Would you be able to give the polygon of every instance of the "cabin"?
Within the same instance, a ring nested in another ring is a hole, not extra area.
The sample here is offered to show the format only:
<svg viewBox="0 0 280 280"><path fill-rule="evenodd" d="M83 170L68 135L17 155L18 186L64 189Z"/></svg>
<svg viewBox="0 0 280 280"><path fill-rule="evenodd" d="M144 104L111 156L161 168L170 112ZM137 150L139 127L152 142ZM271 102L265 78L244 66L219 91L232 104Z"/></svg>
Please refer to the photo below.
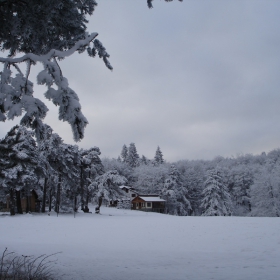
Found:
<svg viewBox="0 0 280 280"><path fill-rule="evenodd" d="M33 189L33 190L30 191L30 195L28 196L21 196L21 201L22 211L25 212L26 212L28 204L29 206L29 211L32 212L40 212L40 207L41 201L39 198L37 191ZM5 205L2 205L3 209L2 207L1 211L5 211L9 212L10 210L9 205L10 201L10 197L8 194L6 198L5 209L3 206ZM17 209L16 205L16 201L15 204L15 206ZM18 212L17 210L16 208L16 212Z"/></svg>
<svg viewBox="0 0 280 280"><path fill-rule="evenodd" d="M163 199L162 199L157 195L137 195L131 202L131 209L134 210L139 210L153 212L164 213L165 211L165 205L166 201Z"/></svg>

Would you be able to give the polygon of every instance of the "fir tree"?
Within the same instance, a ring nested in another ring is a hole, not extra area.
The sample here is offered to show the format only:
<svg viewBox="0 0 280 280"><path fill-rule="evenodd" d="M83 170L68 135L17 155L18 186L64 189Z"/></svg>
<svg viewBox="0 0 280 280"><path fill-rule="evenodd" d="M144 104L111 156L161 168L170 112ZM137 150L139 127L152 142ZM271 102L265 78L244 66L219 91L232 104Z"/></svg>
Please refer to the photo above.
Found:
<svg viewBox="0 0 280 280"><path fill-rule="evenodd" d="M0 152L1 156L0 163L0 185L3 187L2 192L10 195L10 214L15 215L15 209L17 208L18 213L22 213L21 200L21 191L24 190L27 197L28 197L33 186L38 179L40 162L38 151L35 141L33 138L34 134L32 132L21 126L14 126L7 134L5 138L0 141ZM16 204L15 201L15 194L16 196Z"/></svg>
<svg viewBox="0 0 280 280"><path fill-rule="evenodd" d="M163 155L161 151L159 146L158 146L155 154L154 161L156 164L163 164L164 162Z"/></svg>
<svg viewBox="0 0 280 280"><path fill-rule="evenodd" d="M135 168L137 165L138 167L139 161L139 155L138 155L136 147L134 143L131 143L128 149L127 163L128 163L130 167Z"/></svg>
<svg viewBox="0 0 280 280"><path fill-rule="evenodd" d="M123 191L118 187L127 183L127 181L125 177L118 174L119 173L115 170L106 171L103 175L97 176L93 183L91 185L92 188L95 189L96 196L98 203L97 210L99 213L103 200L104 199L108 201L112 200L116 200L122 196L123 195Z"/></svg>
<svg viewBox="0 0 280 280"><path fill-rule="evenodd" d="M37 79L38 84L45 84L48 89L44 96L59 107L59 119L68 122L72 129L74 141L78 141L84 138L84 130L88 122L81 110L78 95L69 87L68 80L64 77L57 61L71 55L76 52L82 53L86 50L89 57L94 57L98 54L108 69L113 69L108 59L109 55L101 42L97 39L98 33L95 32L89 35L86 31L87 16L92 14L97 4L95 0L80 1L76 0L30 0L26 1L16 0L0 0L0 50L9 50L9 56L5 58L0 58L3 68L0 79L0 122L20 116L25 112L25 114L21 120L21 125L33 128L39 141L43 133L43 126L42 121L45 117L48 110L45 104L40 99L33 97L33 83L29 80L30 68L38 62L42 63L44 69L38 74ZM26 62L27 67L24 75L18 65L22 62ZM148 7L152 7L152 0L148 0ZM14 57L18 53L24 54L20 57ZM13 77L12 69L17 72Z"/></svg>
<svg viewBox="0 0 280 280"><path fill-rule="evenodd" d="M165 181L163 191L162 189L162 194L163 196L167 201L166 205L168 214L169 213L175 215L185 216L190 214L190 212L192 209L190 202L188 198L188 193L187 188L183 185L183 181L182 176L178 170L175 166L176 165L171 165L169 175Z"/></svg>
<svg viewBox="0 0 280 280"><path fill-rule="evenodd" d="M280 183L279 185L280 177L280 167L279 163L270 166L270 165L260 169L256 175L254 184L250 187L250 201L252 204L252 211L249 215L256 216L265 216L280 217Z"/></svg>
<svg viewBox="0 0 280 280"><path fill-rule="evenodd" d="M121 155L122 162L126 163L128 159L128 149L126 145L124 143L121 153L120 157Z"/></svg>
<svg viewBox="0 0 280 280"><path fill-rule="evenodd" d="M141 160L141 164L146 165L148 165L149 161L144 155L142 155Z"/></svg>
<svg viewBox="0 0 280 280"><path fill-rule="evenodd" d="M227 190L225 185L220 171L216 170L210 170L206 179L205 184L204 190L202 192L202 199L201 206L204 210L203 215L206 216L222 216L231 215L231 199L230 195Z"/></svg>
<svg viewBox="0 0 280 280"><path fill-rule="evenodd" d="M104 168L101 161L99 157L101 153L99 148L97 147L93 147L93 148L86 150L81 150L80 153L80 188L81 204L81 208L84 212L88 212L89 208L88 207L89 200L91 199L93 195L92 190L90 187L91 182L93 182L96 177L102 175L104 172Z"/></svg>

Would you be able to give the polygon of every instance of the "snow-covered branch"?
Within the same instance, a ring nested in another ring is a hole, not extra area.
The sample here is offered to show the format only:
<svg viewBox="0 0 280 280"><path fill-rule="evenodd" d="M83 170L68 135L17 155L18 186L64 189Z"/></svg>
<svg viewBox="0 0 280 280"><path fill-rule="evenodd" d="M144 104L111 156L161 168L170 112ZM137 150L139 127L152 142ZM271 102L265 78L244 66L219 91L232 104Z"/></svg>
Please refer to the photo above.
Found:
<svg viewBox="0 0 280 280"><path fill-rule="evenodd" d="M44 133L42 120L46 116L48 109L42 101L33 97L33 83L28 80L30 71L31 65L37 62L42 63L44 70L37 75L37 84L46 85L48 89L44 96L59 107L59 119L67 122L71 125L74 141L80 141L84 136L84 129L88 123L84 115L82 114L78 96L68 85L68 80L64 77L57 61L57 58L60 59L70 56L77 51L80 53L87 50L89 56L94 57L96 53L104 62L107 67L111 70L113 69L108 60L109 56L101 42L96 39L97 33L93 33L84 39L80 40L71 48L65 51L60 51L54 49L43 55L37 55L33 53L29 53L21 57L15 58L0 58L0 62L4 64L3 70L0 74L0 121L4 121L21 115L25 111L26 113L21 120L20 124L34 129L37 140L40 141ZM17 64L26 61L27 65L26 75L23 74ZM12 75L11 66L14 66L18 72L14 78ZM92 48L90 45L92 41Z"/></svg>
<svg viewBox="0 0 280 280"><path fill-rule="evenodd" d="M43 55L38 55L31 53L29 53L21 57L17 58L13 58L7 57L9 58L4 58L0 57L0 62L4 63L8 63L12 64L19 63L29 60L36 62L43 62L51 59L56 57L60 59L63 58L70 56L75 52L80 49L85 47L86 46L98 36L98 33L94 32L96 33L93 33L83 40L79 40L71 49L65 51L61 51L53 49L48 52L47 54Z"/></svg>

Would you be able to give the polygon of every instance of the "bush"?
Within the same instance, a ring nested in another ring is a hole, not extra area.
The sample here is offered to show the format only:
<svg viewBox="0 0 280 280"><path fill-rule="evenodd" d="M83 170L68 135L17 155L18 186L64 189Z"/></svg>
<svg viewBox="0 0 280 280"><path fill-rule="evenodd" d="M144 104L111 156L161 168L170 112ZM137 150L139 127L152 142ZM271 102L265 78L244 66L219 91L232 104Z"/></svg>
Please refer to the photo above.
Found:
<svg viewBox="0 0 280 280"><path fill-rule="evenodd" d="M49 258L57 254L57 253L49 255L41 255L37 257L31 256L18 255L14 252L8 252L7 247L2 254L0 261L0 280L6 280L10 279L21 280L55 280L53 265L55 260L52 260Z"/></svg>

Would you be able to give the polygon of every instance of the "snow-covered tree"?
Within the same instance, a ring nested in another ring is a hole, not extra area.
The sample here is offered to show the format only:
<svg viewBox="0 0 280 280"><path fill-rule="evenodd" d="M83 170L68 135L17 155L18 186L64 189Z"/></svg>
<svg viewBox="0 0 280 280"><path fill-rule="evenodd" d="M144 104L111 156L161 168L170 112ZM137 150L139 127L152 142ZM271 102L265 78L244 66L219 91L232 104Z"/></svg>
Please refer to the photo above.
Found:
<svg viewBox="0 0 280 280"><path fill-rule="evenodd" d="M37 139L41 141L43 126L42 121L45 117L48 110L45 104L40 99L33 97L33 84L29 79L31 67L37 63L41 63L44 69L38 74L37 79L38 84L46 85L48 89L44 96L59 107L59 119L68 122L72 129L74 141L80 141L84 136L84 130L88 122L81 110L78 95L69 87L68 80L64 77L57 61L71 55L76 52L82 53L86 50L90 57L100 56L108 69L113 69L108 60L109 55L100 41L95 38L99 35L95 32L89 35L86 31L87 16L92 14L97 4L95 0L80 1L76 0L30 0L26 1L18 0L0 0L0 50L9 50L9 57L0 59L3 64L3 70L0 74L0 122L18 117L25 113L21 120L21 124L35 130ZM22 72L18 65L26 61L26 72ZM152 7L152 0L148 0L148 7ZM15 58L16 53L24 55ZM13 76L12 69L16 72Z"/></svg>
<svg viewBox="0 0 280 280"><path fill-rule="evenodd" d="M231 198L229 193L223 181L222 175L219 170L215 169L216 170L210 170L206 179L205 184L204 190L202 192L202 197L201 206L203 209L203 216L222 216L231 215Z"/></svg>
<svg viewBox="0 0 280 280"><path fill-rule="evenodd" d="M102 204L103 199L107 200L107 201L119 199L123 194L123 191L118 187L127 183L127 181L125 177L118 174L117 170L106 171L103 175L97 177L91 185L92 188L96 190L96 198L98 202L98 209L99 211Z"/></svg>
<svg viewBox="0 0 280 280"><path fill-rule="evenodd" d="M1 50L9 50L9 56L13 56L19 52L25 53L44 54L48 53L51 49L66 50L70 48L78 41L86 37L86 31L87 15L92 15L93 11L97 4L95 0L78 1L66 0L30 0L26 1L16 0L10 1L0 0L0 7L1 14L0 23L0 42Z"/></svg>
<svg viewBox="0 0 280 280"><path fill-rule="evenodd" d="M201 200L201 193L203 189L204 185L204 180L205 172L203 167L200 161L194 162L185 162L185 165L182 161L177 164L178 171L179 170L183 175L183 181L188 190L188 194L189 200L192 206L192 214L196 215L200 215L201 213L201 206L200 208ZM180 169L183 167L183 170Z"/></svg>
<svg viewBox="0 0 280 280"><path fill-rule="evenodd" d="M161 151L159 146L158 145L155 155L154 160L155 164L163 164L164 162L163 155Z"/></svg>
<svg viewBox="0 0 280 280"><path fill-rule="evenodd" d="M37 147L32 132L21 126L14 126L7 134L5 138L0 141L0 153L1 157L0 162L0 181L1 191L10 196L10 214L15 215L15 205L19 214L22 213L21 200L21 192L23 189L28 197L31 190L37 181L38 179L39 169L41 165ZM16 205L15 204L15 194L16 196Z"/></svg>
<svg viewBox="0 0 280 280"><path fill-rule="evenodd" d="M250 197L251 195L250 201L252 205L252 213L249 215L256 216L269 216L280 217L280 167L278 163L277 165L272 167L267 166L261 169L255 176L254 183L250 189Z"/></svg>
<svg viewBox="0 0 280 280"><path fill-rule="evenodd" d="M168 177L167 178L164 183L164 187L162 191L162 195L165 200L166 198L166 203L167 213L175 215L185 216L190 214L190 212L192 209L191 204L188 198L188 190L183 184L182 176L178 170L175 165L171 165Z"/></svg>
<svg viewBox="0 0 280 280"><path fill-rule="evenodd" d="M149 165L142 164L133 169L133 173L132 175L134 179L134 183L133 186L139 193L146 194L160 194L162 189L163 189L165 180L168 176L169 170L168 171L168 166L164 165L155 166L151 164Z"/></svg>
<svg viewBox="0 0 280 280"><path fill-rule="evenodd" d="M130 167L134 168L134 167L138 166L139 162L139 154L138 156L137 150L135 144L136 143L131 143L129 146L128 150L127 163L128 163Z"/></svg>
<svg viewBox="0 0 280 280"><path fill-rule="evenodd" d="M81 204L81 208L84 212L88 212L89 210L88 205L89 201L92 197L92 192L89 186L96 177L103 174L104 172L104 168L101 161L99 157L101 153L99 148L98 147L94 147L87 150L80 150L80 188Z"/></svg>
<svg viewBox="0 0 280 280"><path fill-rule="evenodd" d="M140 163L143 165L148 165L150 161L150 160L145 157L147 156L142 155L141 160L140 158Z"/></svg>
<svg viewBox="0 0 280 280"><path fill-rule="evenodd" d="M128 154L128 149L126 145L124 144L122 148L121 155L120 154L122 161L123 162L127 162Z"/></svg>
<svg viewBox="0 0 280 280"><path fill-rule="evenodd" d="M247 166L241 165L239 165L231 169L231 181L229 185L229 191L231 195L234 209L234 214L238 214L247 213L251 211L250 195L249 190L250 192L250 188L254 181L253 175L252 173Z"/></svg>

